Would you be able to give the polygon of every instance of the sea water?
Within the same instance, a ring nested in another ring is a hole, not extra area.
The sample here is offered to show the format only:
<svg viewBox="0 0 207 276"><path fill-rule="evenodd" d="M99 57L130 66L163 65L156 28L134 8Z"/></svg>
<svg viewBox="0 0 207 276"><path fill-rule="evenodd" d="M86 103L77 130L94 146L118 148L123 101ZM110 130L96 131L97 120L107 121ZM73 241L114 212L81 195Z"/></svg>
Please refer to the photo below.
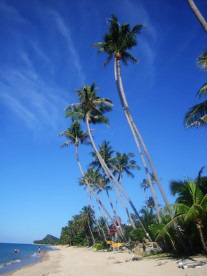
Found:
<svg viewBox="0 0 207 276"><path fill-rule="evenodd" d="M8 243L0 243L0 274L2 274L7 273L20 268L23 266L31 264L37 262L41 260L44 254L44 250L49 251L53 250L53 248L43 245L24 244ZM39 255L38 252L38 247L42 248L41 249L41 253ZM19 251L16 254L15 251Z"/></svg>

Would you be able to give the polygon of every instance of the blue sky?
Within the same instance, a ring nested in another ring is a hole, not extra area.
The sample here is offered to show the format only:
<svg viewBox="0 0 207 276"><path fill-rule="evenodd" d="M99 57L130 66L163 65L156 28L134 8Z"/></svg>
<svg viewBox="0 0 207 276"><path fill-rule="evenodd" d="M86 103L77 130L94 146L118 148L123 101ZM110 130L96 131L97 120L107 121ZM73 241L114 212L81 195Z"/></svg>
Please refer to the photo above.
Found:
<svg viewBox="0 0 207 276"><path fill-rule="evenodd" d="M103 126L95 127L94 136L98 145L105 139L110 141L114 149L121 152L135 152L137 163L142 166L120 105L113 76L113 62L106 67L103 66L105 56L97 54L91 44L102 40L107 28L106 20L112 13L116 14L121 23L127 22L133 25L141 23L146 26L138 37L138 45L131 53L139 59L139 64L130 64L126 67L122 67L123 81L132 113L145 141L170 202L174 201L169 190L169 180L174 179L194 178L201 166L206 165L206 129L185 129L183 125L183 117L188 108L197 103L196 92L206 80L206 74L196 66L196 59L206 48L207 37L185 0L168 1L164 0L151 1L135 0L92 1L86 0L73 1L37 0L0 0L0 35L1 39L0 64L0 120L1 124L0 145L1 156L0 161L0 176L1 186L0 201L1 211L0 242L22 242L29 243L36 239L42 239L47 233L59 236L61 228L66 225L71 216L78 213L83 206L88 203L84 190L78 186L79 173L74 157L74 148L61 149L60 144L65 140L58 137L59 133L69 127L70 121L64 117L64 108L69 104L77 101L74 91L84 84L91 84L94 80L99 88L99 95L110 98L114 104L114 111L108 115L111 127ZM123 178L123 185L139 209L144 205L145 195L140 189L139 184L145 176L143 170L136 172L135 179ZM90 147L81 147L80 155L84 168L90 160ZM200 9L206 15L207 5L204 1L197 1ZM162 199L158 193L158 201L163 204Z"/></svg>

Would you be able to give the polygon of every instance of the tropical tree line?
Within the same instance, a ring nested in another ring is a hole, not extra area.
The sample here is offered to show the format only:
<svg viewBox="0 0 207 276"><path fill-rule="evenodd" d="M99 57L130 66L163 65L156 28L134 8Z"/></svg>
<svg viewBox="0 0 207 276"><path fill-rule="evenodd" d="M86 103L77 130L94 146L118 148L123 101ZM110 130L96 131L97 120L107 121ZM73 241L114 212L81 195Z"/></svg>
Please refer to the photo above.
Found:
<svg viewBox="0 0 207 276"><path fill-rule="evenodd" d="M66 138L63 147L73 144L75 148L75 156L80 172L79 184L83 186L88 198L89 206L84 208L79 215L74 216L67 226L62 229L61 242L71 244L85 244L90 245L98 241L105 241L111 237L118 241L141 240L147 239L151 241L157 240L163 249L176 252L193 250L193 242L189 245L185 227L190 231L186 224L190 223L199 231L197 236L193 231L193 236L199 240L203 251L207 252L205 239L206 231L203 223L206 219L205 213L206 209L206 196L197 181L187 182L179 187L187 187L190 197L184 202L180 201L179 196L174 204L169 203L149 153L129 107L122 80L121 71L121 62L127 66L130 60L135 63L139 61L128 51L137 45L136 37L141 31L144 25L138 24L131 28L128 23L120 24L116 16L112 15L108 20L108 33L104 35L102 42L94 43L94 47L98 48L98 53L105 53L107 56L105 64L114 58L114 76L120 101L128 124L136 145L146 176L141 185L145 190L149 188L152 195L146 200L146 204L141 210L137 210L136 205L125 190L122 184L124 174L134 177L133 170L138 170L139 167L134 159L134 153L122 153L118 151L114 151L109 141L103 141L101 145L96 145L94 136L95 130L91 127L97 124L109 124L106 113L112 111L113 104L110 99L98 96L98 92L95 83L88 85L86 84L76 91L78 101L67 106L64 114L72 121L70 127L59 135ZM79 147L81 143L91 146L91 162L83 169L79 155ZM165 206L161 210L157 200L155 185L160 191ZM128 218L128 222L123 224L120 217L122 207ZM106 203L101 194L105 193L109 203ZM184 190L173 190L175 196ZM201 90L206 91L206 84ZM200 196L196 197L193 193L196 192Z"/></svg>
<svg viewBox="0 0 207 276"><path fill-rule="evenodd" d="M169 213L169 208L163 207L160 212L161 219L161 223L159 223L155 213L155 205L152 197L147 198L143 207L139 210L140 216L149 233L153 240L157 242L163 251L175 254L187 255L201 253L207 254L207 176L202 176L203 167L197 177L193 180L174 180L170 182L170 189L172 194L176 196L175 204L170 204L171 216ZM112 223L104 216L96 217L93 207L89 206L83 207L79 215L74 215L72 219L68 222L68 225L62 228L60 240L61 244L84 246L91 246L98 243L103 245L109 240L113 239L115 231ZM134 229L129 220L121 224L122 230L126 241L146 242L145 233L135 215L131 214L131 216L134 221L136 227ZM149 188L145 184L145 190Z"/></svg>

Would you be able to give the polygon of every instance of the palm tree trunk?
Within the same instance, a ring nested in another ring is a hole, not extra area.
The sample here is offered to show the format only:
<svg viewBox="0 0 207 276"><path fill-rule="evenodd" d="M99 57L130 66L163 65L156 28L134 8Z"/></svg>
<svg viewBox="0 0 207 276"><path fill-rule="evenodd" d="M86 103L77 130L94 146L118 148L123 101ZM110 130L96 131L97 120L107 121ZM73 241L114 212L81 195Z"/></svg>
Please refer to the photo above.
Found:
<svg viewBox="0 0 207 276"><path fill-rule="evenodd" d="M87 222L89 229L93 242L94 245L95 243L95 239L93 234L92 231L89 221L89 219Z"/></svg>
<svg viewBox="0 0 207 276"><path fill-rule="evenodd" d="M132 218L130 213L122 198L120 194L119 193L120 200L126 212L128 217L133 229L136 229L136 226L134 221L133 218ZM118 181L120 184L121 186L121 174L119 174ZM116 210L118 201L118 197L116 200L115 210Z"/></svg>
<svg viewBox="0 0 207 276"><path fill-rule="evenodd" d="M115 183L122 192L126 199L129 203L131 207L136 215L139 221L141 226L149 240L152 241L152 240L145 228L138 213L138 212L135 207L131 200L122 187L118 182L114 176L111 172L103 159L99 153L94 142L91 132L89 122L88 113L86 116L86 123L88 132L91 142L93 148L100 163L107 176Z"/></svg>
<svg viewBox="0 0 207 276"><path fill-rule="evenodd" d="M200 220L198 218L196 222L196 227L199 233L200 238L203 249L205 252L206 254L207 252L207 247L204 237L202 229L202 225Z"/></svg>
<svg viewBox="0 0 207 276"><path fill-rule="evenodd" d="M93 203L92 200L90 192L88 190L87 188L88 198L89 204L94 212L95 214L95 220L98 227L99 238L100 237L101 239L101 232L105 241L106 241L106 237L104 232L101 226L100 225L100 224L97 217L96 216L95 208Z"/></svg>
<svg viewBox="0 0 207 276"><path fill-rule="evenodd" d="M106 227L108 233L110 233L110 231L108 223L106 218L104 214L101 210L99 205L97 201L99 211L100 211L104 220Z"/></svg>
<svg viewBox="0 0 207 276"><path fill-rule="evenodd" d="M108 197L109 202L114 214L116 220L119 226L120 230L120 231L122 234L122 235L124 239L124 234L123 229L118 218L116 211L111 200L108 190L106 188L107 199Z"/></svg>
<svg viewBox="0 0 207 276"><path fill-rule="evenodd" d="M121 103L126 117L128 122L134 138L140 155L144 166L148 181L149 181L150 187L155 204L156 211L159 223L161 220L159 213L159 208L158 206L154 188L151 179L147 165L142 152L140 148L139 142L141 144L152 171L158 185L159 189L161 193L166 206L169 206L169 204L157 174L147 149L140 133L134 122L130 112L129 109L128 103L125 95L122 82L120 65L120 61L115 58L114 62L115 70L114 68L115 75L115 79Z"/></svg>
<svg viewBox="0 0 207 276"><path fill-rule="evenodd" d="M120 236L121 236L119 229L116 224L115 222L107 210L102 202L98 197L94 190L91 187L88 181L86 179L86 183L87 187L89 190L94 196L99 204L102 208L106 214L110 219L112 223L116 229ZM78 146L74 147L76 148L76 159L81 173L84 178L84 173L81 166L79 159L78 152Z"/></svg>
<svg viewBox="0 0 207 276"><path fill-rule="evenodd" d="M195 4L193 0L187 0L190 7L194 13L200 23L206 32L207 32L207 23L205 19L202 15L201 13Z"/></svg>

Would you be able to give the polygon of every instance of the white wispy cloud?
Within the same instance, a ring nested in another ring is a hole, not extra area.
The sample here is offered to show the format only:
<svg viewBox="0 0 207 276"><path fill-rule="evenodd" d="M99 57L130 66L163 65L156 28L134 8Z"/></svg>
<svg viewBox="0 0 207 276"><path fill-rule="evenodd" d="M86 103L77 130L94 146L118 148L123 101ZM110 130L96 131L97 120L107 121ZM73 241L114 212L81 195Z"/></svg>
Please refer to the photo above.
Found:
<svg viewBox="0 0 207 276"><path fill-rule="evenodd" d="M0 64L0 105L2 105L8 109L10 117L14 120L20 121L24 123L26 127L31 129L35 133L40 130L44 131L45 126L57 131L62 124L64 117L63 109L67 104L64 100L66 93L60 86L53 81L53 70L55 66L54 62L49 57L41 48L42 42L39 37L29 33L29 35L23 32L22 31L21 25L11 27L8 24L8 30L17 33L14 37L13 59L8 59L8 63ZM12 19L14 22L31 24L32 22L26 20L16 8L4 2L0 2L0 12L5 14L5 21ZM45 71L39 71L41 65L44 65ZM14 43L16 38L19 43ZM4 42L3 47L8 46ZM77 67L80 73L82 69ZM47 80L44 79L45 75Z"/></svg>
<svg viewBox="0 0 207 276"><path fill-rule="evenodd" d="M0 97L1 101L6 107L10 109L11 114L15 114L18 118L24 122L26 126L35 131L43 129L46 126L52 128L53 130L57 130L63 117L63 107L67 105L61 96L64 92L58 87L49 85L39 78L36 73L32 70L27 68L27 70L20 70L8 69L3 71L5 72L0 71L0 91L1 89Z"/></svg>
<svg viewBox="0 0 207 276"><path fill-rule="evenodd" d="M0 85L1 89L1 92L0 97L2 102L10 109L12 116L14 114L20 118L26 125L28 127L32 129L35 127L35 128L39 128L39 122L35 114L28 109L24 104L22 104L21 100L20 100L11 93L8 92L8 87Z"/></svg>
<svg viewBox="0 0 207 276"><path fill-rule="evenodd" d="M16 9L12 6L8 4L8 2L5 3L4 1L0 1L0 11L2 11L2 14L9 19L13 18L12 19L12 20L17 22L20 23L28 23L28 22L25 18L24 19L21 15L17 9Z"/></svg>
<svg viewBox="0 0 207 276"><path fill-rule="evenodd" d="M85 80L85 75L82 68L79 56L73 41L70 29L69 28L66 24L61 16L57 12L50 10L49 13L53 18L53 19L56 23L57 28L60 33L65 39L67 44L67 48L69 53L71 57L71 62L77 71L79 78L79 79L82 84Z"/></svg>

